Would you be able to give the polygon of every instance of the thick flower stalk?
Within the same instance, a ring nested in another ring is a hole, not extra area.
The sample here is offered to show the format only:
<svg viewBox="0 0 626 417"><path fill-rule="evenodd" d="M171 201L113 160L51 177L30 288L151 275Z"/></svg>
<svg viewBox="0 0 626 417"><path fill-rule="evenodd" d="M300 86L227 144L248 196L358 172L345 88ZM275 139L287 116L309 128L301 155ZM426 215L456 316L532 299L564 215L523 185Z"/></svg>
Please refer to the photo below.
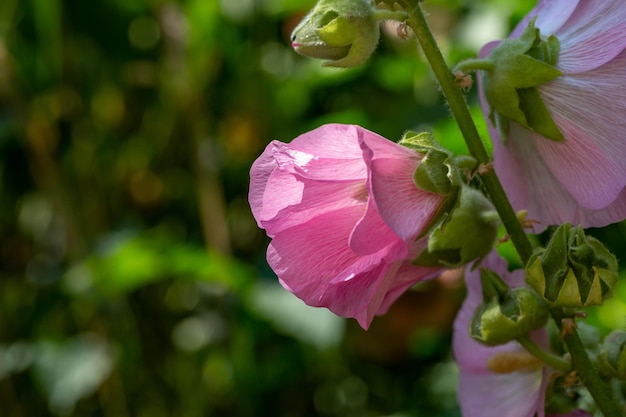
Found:
<svg viewBox="0 0 626 417"><path fill-rule="evenodd" d="M522 57L537 68L537 81L543 76L547 81L539 85L522 74L515 76L515 65L509 65L511 84L518 89L521 113L500 106L510 104L510 100L501 100L483 90L482 105L494 144L494 165L515 210L527 209L529 218L540 222L534 230L539 231L550 225L568 222L586 227L600 227L626 218L626 84L626 9L622 0L541 0L537 6L513 31L508 40L520 39L528 35L529 24L538 29L540 38ZM482 64L468 62L466 69L480 69L479 78L483 89L493 80L498 80L489 58L504 56L496 41L485 46L481 52ZM554 65L556 72L550 72L548 65ZM518 70L528 71L528 66L520 66Z"/></svg>
<svg viewBox="0 0 626 417"><path fill-rule="evenodd" d="M411 262L426 246L426 239L416 239L428 230L446 200L445 196L421 190L414 183L414 174L423 158L422 154L397 144L358 126L329 124L301 135L288 144L276 141L271 142L252 166L249 202L258 225L272 238L266 258L283 286L311 306L326 307L339 316L355 318L363 328L368 328L375 315L384 313L401 294L416 282L436 275L440 269L414 266Z"/></svg>
<svg viewBox="0 0 626 417"><path fill-rule="evenodd" d="M454 322L453 345L453 352L460 369L458 392L458 399L464 417L546 417L545 406L548 386L555 371L527 351L516 340L496 346L487 346L472 338L468 330L476 310L483 300L480 271L467 268L465 276L468 294ZM480 266L500 275L505 282L514 289L524 285L524 270L508 272L506 262L493 251ZM548 339L545 329L540 329L530 333L530 339L544 349L548 347ZM588 413L578 410L567 414L558 414L562 417L591 416Z"/></svg>

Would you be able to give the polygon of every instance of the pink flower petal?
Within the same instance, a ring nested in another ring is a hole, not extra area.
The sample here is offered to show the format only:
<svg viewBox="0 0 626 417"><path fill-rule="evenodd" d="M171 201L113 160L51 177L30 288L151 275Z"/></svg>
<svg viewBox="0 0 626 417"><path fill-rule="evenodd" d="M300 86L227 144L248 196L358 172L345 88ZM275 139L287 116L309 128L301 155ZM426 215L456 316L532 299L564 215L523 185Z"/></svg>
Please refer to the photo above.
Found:
<svg viewBox="0 0 626 417"><path fill-rule="evenodd" d="M275 214L279 210L275 207L266 206L265 197L265 192L268 182L276 167L275 161L271 154L271 150L274 145L272 141L266 148L262 155L254 161L250 171L250 180L249 203L253 214L258 223L259 227L263 228L262 221L271 219ZM278 202L285 201L284 206L289 205L291 201L297 204L301 190L295 193L287 193L286 198L277 198L268 202L270 205L273 201ZM298 188L296 180L290 181L289 177L285 177L286 182L284 187L291 188Z"/></svg>
<svg viewBox="0 0 626 417"><path fill-rule="evenodd" d="M379 248L380 254L376 253L371 256L361 257L350 249L348 245L348 238L354 226L359 220L363 213L361 207L355 206L322 214L302 224L294 226L275 235L270 245L276 254L267 260L279 277L295 292L307 292L307 298L318 298L328 284L337 277L359 272L353 269L356 263L362 264L364 259L365 264L374 264L379 262L387 253L384 246ZM313 300L310 304L315 305Z"/></svg>
<svg viewBox="0 0 626 417"><path fill-rule="evenodd" d="M385 246L394 243L398 240L398 236L392 232L382 218L372 198L370 198L368 202L366 210L362 218L356 224L349 237L349 246L354 252L360 255L369 255L379 250L381 246ZM384 231L387 233L376 233L378 239L373 239L374 235L373 231Z"/></svg>
<svg viewBox="0 0 626 417"><path fill-rule="evenodd" d="M385 314L390 307L403 293L417 282L434 278L440 274L442 269L437 267L433 268L418 267L412 264L411 260L417 257L426 247L429 239L426 237L415 242L404 262L399 267L395 274L393 281L389 286L377 313L379 315Z"/></svg>
<svg viewBox="0 0 626 417"><path fill-rule="evenodd" d="M509 38L517 38L526 28L532 18L537 17L536 26L541 29L542 36L548 36L554 34L557 30L563 26L574 12L581 0L541 0L538 4L516 27L511 34Z"/></svg>
<svg viewBox="0 0 626 417"><path fill-rule="evenodd" d="M333 282L325 295L323 305L342 317L354 317L366 331L379 310L390 284L394 279L401 262L397 261L392 264L381 263L373 266L367 271L348 276L345 280Z"/></svg>
<svg viewBox="0 0 626 417"><path fill-rule="evenodd" d="M515 210L528 210L528 219L539 220L539 224L534 225L534 231L538 233L544 230L550 225L559 224L567 222L574 224L581 224L587 227L602 227L608 224L620 221L626 217L626 188L622 191L610 205L598 210L584 208L567 190L559 180L553 175L544 162L534 144L532 133L511 122L511 130L517 130L515 140L511 139L505 146L499 138L498 132L490 126L490 133L493 139L494 151L494 168L500 179Z"/></svg>
<svg viewBox="0 0 626 417"><path fill-rule="evenodd" d="M386 313L391 305L407 290L417 282L433 278L441 272L441 268L426 268L414 266L407 260L394 262L383 274L384 269L374 270L382 272L376 277L372 270L364 274L358 274L348 280L334 283L328 293L328 301L332 301L334 307L330 310L344 317L354 317L364 329L368 328L375 315L381 315ZM427 242L421 242L423 248Z"/></svg>
<svg viewBox="0 0 626 417"><path fill-rule="evenodd" d="M314 155L318 158L322 159L341 160L361 160L361 153L358 141L359 134L363 128L354 125L334 124L325 124L311 131L305 133L299 136L289 143L289 147L293 149L307 154Z"/></svg>
<svg viewBox="0 0 626 417"><path fill-rule="evenodd" d="M626 77L626 52L622 52L619 57L608 64L591 72L574 76L562 76L539 89L555 120L566 137L566 141L561 143L545 140L538 135L535 140L542 156L554 174L583 207L593 209L605 207L613 201L626 185L626 147L620 139L626 131L626 119L615 115L626 114L626 86L623 81ZM585 181L593 183L585 186Z"/></svg>
<svg viewBox="0 0 626 417"><path fill-rule="evenodd" d="M484 346L470 337L468 329L475 310L482 301L482 294L479 269L473 270L466 269L465 278L468 294L454 322L453 343L453 353L461 371L459 380L458 397L464 417L531 417L537 414L543 416L545 385L548 379L543 368L539 367L533 370L517 371L501 374L491 372L487 362L497 354L524 352L524 348L515 341L495 347ZM506 263L494 250L483 262L480 267L489 269L497 273L514 288L524 283L524 273L522 269L508 273ZM540 345L547 347L548 343L545 330L541 329L532 333L531 338Z"/></svg>
<svg viewBox="0 0 626 417"><path fill-rule="evenodd" d="M561 41L561 50L558 66L565 74L570 74L587 72L606 64L623 51L626 46L626 9L622 0L586 0L580 2L565 24L554 33ZM570 1L561 0L561 7ZM546 14L546 20L553 16Z"/></svg>
<svg viewBox="0 0 626 417"><path fill-rule="evenodd" d="M416 152L392 143L387 144L374 141L364 136L362 141L363 153L365 161L371 171L370 177L371 181L370 185L373 198L382 217L392 230L406 242L412 242L432 221L444 201L445 197L418 189L413 180L413 175L422 159L422 155Z"/></svg>
<svg viewBox="0 0 626 417"><path fill-rule="evenodd" d="M530 373L493 374L483 374L461 373L459 378L458 397L463 417L534 417L536 413L543 417L542 384L542 377L541 372L532 372Z"/></svg>
<svg viewBox="0 0 626 417"><path fill-rule="evenodd" d="M361 207L349 207L318 216L306 223L283 231L275 235L268 250L268 262L279 277L282 284L306 303L313 306L323 306L344 317L355 317L366 328L380 306L394 274L384 275L392 268L397 269L407 253L405 245L396 237L394 242L389 245L391 231L387 228L388 234L376 229L372 231L372 240L383 244L371 255L363 256L351 250L348 245L348 237L353 226L363 213ZM392 266L396 261L400 261L397 266Z"/></svg>
<svg viewBox="0 0 626 417"><path fill-rule="evenodd" d="M296 177L282 175L277 171L271 175L273 180L268 183L268 188L273 191L266 193L266 211L271 214L268 219L260 221L261 227L265 228L270 237L283 230L299 224L305 223L320 214L352 206L360 206L364 208L367 194L364 181L342 182L325 182L304 180ZM293 180L297 186L291 187Z"/></svg>
<svg viewBox="0 0 626 417"><path fill-rule="evenodd" d="M482 108L494 146L494 167L514 208L518 210L527 209L529 218L541 221L534 229L536 233L544 230L548 225L568 222L589 227L600 227L623 220L626 216L626 148L621 138L626 130L626 120L615 115L626 113L626 87L622 81L626 76L626 51L609 63L589 73L563 76L541 87L540 91L553 115L566 137L566 142L560 143L548 140L525 129L514 123L510 123L510 129L505 146L498 131L487 117L489 109L482 93L480 95ZM480 56L486 56L497 43L487 44L480 52ZM483 78L479 76L479 89Z"/></svg>
<svg viewBox="0 0 626 417"><path fill-rule="evenodd" d="M535 134L531 135L535 144L536 154L550 171L554 177L583 208L595 210L604 208L614 201L626 185L625 169L621 167L623 163L616 161L591 137L586 135L582 127L574 125L568 121L559 117L554 117L567 139L565 142L554 142ZM511 128L511 135L517 135L516 141L519 141L522 127Z"/></svg>
<svg viewBox="0 0 626 417"><path fill-rule="evenodd" d="M358 130L354 127L339 125L325 125L315 130L300 136L289 144L273 141L268 145L263 153L253 164L250 173L251 178L249 200L250 206L259 226L266 229L271 236L292 225L304 222L321 210L329 211L349 205L361 204L368 198L365 183L367 171L358 142ZM344 153L338 151L343 145Z"/></svg>

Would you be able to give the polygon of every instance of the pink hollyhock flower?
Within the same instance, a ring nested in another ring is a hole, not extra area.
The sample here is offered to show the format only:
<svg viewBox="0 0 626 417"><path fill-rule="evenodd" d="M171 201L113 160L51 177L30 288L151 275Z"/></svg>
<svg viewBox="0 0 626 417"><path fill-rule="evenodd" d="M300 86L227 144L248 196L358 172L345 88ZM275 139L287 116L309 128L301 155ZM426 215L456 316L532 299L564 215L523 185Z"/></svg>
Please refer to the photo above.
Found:
<svg viewBox="0 0 626 417"><path fill-rule="evenodd" d="M544 417L544 404L546 387L548 380L548 372L541 362L532 356L516 341L493 347L486 346L471 338L468 331L474 312L482 301L482 292L479 270L467 268L465 277L468 294L454 322L453 343L453 352L460 369L458 389L458 397L463 417L534 417L536 412L538 417ZM505 262L493 251L480 265L497 273L512 287L524 285L524 270L519 270L509 273ZM544 329L532 332L532 338L541 345L547 345L547 336Z"/></svg>
<svg viewBox="0 0 626 417"><path fill-rule="evenodd" d="M565 138L563 142L549 140L512 121L506 138L487 120L494 145L494 166L515 209L527 209L529 218L540 221L541 231L549 225L568 222L586 227L600 227L626 218L626 45L626 10L623 0L542 0L516 28L509 38L518 38L533 17L537 18L535 25L543 37L556 36L560 42L560 51L556 67L564 74L538 87L538 91L557 126ZM485 57L499 42L485 45L479 56ZM485 115L490 112L484 98L482 104Z"/></svg>
<svg viewBox="0 0 626 417"><path fill-rule="evenodd" d="M311 306L326 307L339 316L355 318L366 330L376 314L384 314L393 302L414 283L433 276L440 269L417 267L410 263L426 246L426 240L415 240L433 220L445 197L418 189L413 182L413 174L423 156L358 126L329 124L301 135L288 144L272 141L252 166L249 199L252 212L258 224L272 239L267 252L267 259L283 286Z"/></svg>
<svg viewBox="0 0 626 417"><path fill-rule="evenodd" d="M479 269L466 268L465 278L468 294L454 322L453 337L453 353L460 369L458 388L458 397L463 417L546 417L544 408L546 391L552 372L548 367L526 351L519 343L514 341L494 347L483 345L469 336L469 328L474 312L482 301L482 292ZM497 273L513 288L524 284L525 277L523 269L508 272L506 263L494 250L480 265ZM547 349L548 343L545 328L530 333L531 339L540 346ZM547 417L592 417L586 411L576 410L567 414L551 415Z"/></svg>

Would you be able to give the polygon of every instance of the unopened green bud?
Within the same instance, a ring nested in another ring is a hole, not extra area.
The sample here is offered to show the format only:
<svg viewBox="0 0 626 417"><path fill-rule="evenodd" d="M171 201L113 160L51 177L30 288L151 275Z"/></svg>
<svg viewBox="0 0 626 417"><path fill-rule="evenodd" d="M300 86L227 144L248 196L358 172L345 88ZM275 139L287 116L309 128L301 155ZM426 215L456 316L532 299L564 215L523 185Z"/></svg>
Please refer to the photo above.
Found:
<svg viewBox="0 0 626 417"><path fill-rule="evenodd" d="M444 220L434 228L429 238L427 247L413 263L424 266L436 266L459 267L475 260L484 258L493 248L497 235L499 218L491 202L480 192L467 186L462 186L455 206Z"/></svg>
<svg viewBox="0 0 626 417"><path fill-rule="evenodd" d="M454 165L454 161L453 154L437 142L430 133L426 132L417 133L408 131L399 142L400 145L407 147L423 155L422 161L414 174L414 182L419 188L429 192L447 196L457 192L458 187L462 185L458 171Z"/></svg>
<svg viewBox="0 0 626 417"><path fill-rule="evenodd" d="M598 358L598 363L600 370L612 377L623 380L626 380L626 332L621 330L615 330L606 337L600 350Z"/></svg>
<svg viewBox="0 0 626 417"><path fill-rule="evenodd" d="M528 287L520 287L512 289L493 271L481 269L480 274L483 291L483 302L475 312L470 327L470 336L485 345L494 346L506 343L526 335L531 331L545 326L548 316L548 309L545 303L537 293Z"/></svg>
<svg viewBox="0 0 626 417"><path fill-rule="evenodd" d="M597 239L585 235L581 226L572 227L567 222L557 229L546 247L537 249L530 258L526 268L526 281L531 286L551 305L561 307L582 307L601 304L603 300L611 296L613 287L617 281L617 259Z"/></svg>
<svg viewBox="0 0 626 417"><path fill-rule="evenodd" d="M324 66L345 67L351 67L361 64L372 54L379 40L380 31L375 11L369 0L320 0L313 9L292 32L291 38L292 46L300 55L327 60L323 64Z"/></svg>

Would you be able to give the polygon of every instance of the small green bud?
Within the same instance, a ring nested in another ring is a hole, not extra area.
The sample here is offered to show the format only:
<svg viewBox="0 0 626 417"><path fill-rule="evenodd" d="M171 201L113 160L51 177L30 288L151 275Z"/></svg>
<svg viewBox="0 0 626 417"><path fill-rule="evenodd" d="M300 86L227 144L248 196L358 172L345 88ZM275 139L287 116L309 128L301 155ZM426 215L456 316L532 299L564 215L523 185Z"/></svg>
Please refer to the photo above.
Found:
<svg viewBox="0 0 626 417"><path fill-rule="evenodd" d="M497 235L499 218L492 204L481 192L466 186L461 186L459 196L450 214L434 229L429 237L427 248L418 257L413 263L424 266L438 266L459 267L477 259L483 259L493 248Z"/></svg>
<svg viewBox="0 0 626 417"><path fill-rule="evenodd" d="M606 337L602 345L598 358L598 363L600 370L612 377L622 380L626 380L626 332L621 330L615 330Z"/></svg>
<svg viewBox="0 0 626 417"><path fill-rule="evenodd" d="M528 129L554 141L563 141L564 137L552 117L537 89L541 85L554 79L563 73L556 68L561 42L553 35L544 39L536 27L534 18L519 38L505 40L498 44L485 59L469 60L465 63L460 63L457 69L464 71L476 69L484 70L484 94L490 106L490 117L504 133L503 137L507 137L509 121L513 121Z"/></svg>
<svg viewBox="0 0 626 417"><path fill-rule="evenodd" d="M603 300L611 296L613 287L617 281L617 259L597 239L585 235L581 225L573 228L566 222L557 229L546 247L537 249L530 258L526 268L526 282L536 290L551 306L566 307L582 307L601 304Z"/></svg>
<svg viewBox="0 0 626 417"><path fill-rule="evenodd" d="M423 155L423 158L414 174L414 182L421 189L430 192L446 196L456 193L458 188L462 182L455 166L452 153L437 142L430 133L426 132L417 133L408 131L398 143Z"/></svg>
<svg viewBox="0 0 626 417"><path fill-rule="evenodd" d="M369 0L320 0L311 11L298 25L292 33L291 38L292 46L300 55L327 60L323 64L324 66L345 67L351 67L361 64L372 54L379 40L380 32L376 11L372 6Z"/></svg>
<svg viewBox="0 0 626 417"><path fill-rule="evenodd" d="M493 271L481 269L480 274L483 291L483 302L475 311L470 327L470 334L472 338L488 346L494 346L506 343L526 335L531 331L545 326L548 316L548 309L545 303L537 293L528 287L520 287L512 289Z"/></svg>

